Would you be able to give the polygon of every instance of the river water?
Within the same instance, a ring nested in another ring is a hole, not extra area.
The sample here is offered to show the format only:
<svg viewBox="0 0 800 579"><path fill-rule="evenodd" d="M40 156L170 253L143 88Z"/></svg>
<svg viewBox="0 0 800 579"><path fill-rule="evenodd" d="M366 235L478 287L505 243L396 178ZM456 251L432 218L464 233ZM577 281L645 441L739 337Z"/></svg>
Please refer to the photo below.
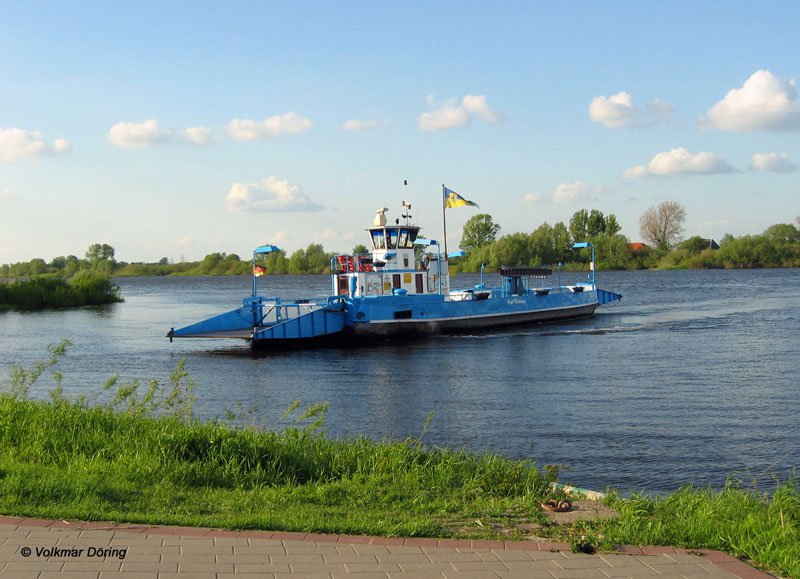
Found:
<svg viewBox="0 0 800 579"><path fill-rule="evenodd" d="M74 343L58 366L66 393L102 400L101 386L110 376L164 381L182 358L196 385L195 415L203 419L225 418L226 410L253 409L241 420L260 425L281 427L281 413L297 398L305 404L329 402L325 428L333 436L364 434L374 438L418 436L430 412L434 417L422 440L429 444L529 459L540 465L562 465L561 479L586 488L661 493L688 483L720 487L730 478L763 488L796 475L800 457L800 381L796 375L800 358L800 270L715 271L601 272L599 286L625 295L622 301L605 306L591 319L463 336L451 336L354 348L337 348L253 355L244 342L209 340L166 340L165 332L239 306L252 285L249 277L183 278L118 278L126 302L104 307L28 313L0 312L0 381L7 381L12 364L29 367L46 356L46 346L67 338ZM287 298L320 296L329 293L328 276L280 276L263 278L261 294ZM54 383L48 373L33 387L32 396L46 397ZM469 287L477 281L474 276L458 275L453 286Z"/></svg>

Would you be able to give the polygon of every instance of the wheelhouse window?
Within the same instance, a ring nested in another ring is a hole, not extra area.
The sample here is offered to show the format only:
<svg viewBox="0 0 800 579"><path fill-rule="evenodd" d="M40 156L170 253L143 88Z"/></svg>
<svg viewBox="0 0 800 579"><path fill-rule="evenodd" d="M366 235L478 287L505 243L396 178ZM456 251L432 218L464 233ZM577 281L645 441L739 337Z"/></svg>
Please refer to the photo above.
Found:
<svg viewBox="0 0 800 579"><path fill-rule="evenodd" d="M385 236L383 230L372 230L371 233L372 241L374 249L385 249Z"/></svg>
<svg viewBox="0 0 800 579"><path fill-rule="evenodd" d="M399 237L398 242L398 248L409 248L408 237L408 229L402 228L404 229L400 229Z"/></svg>
<svg viewBox="0 0 800 579"><path fill-rule="evenodd" d="M413 249L415 240L416 240L418 232L418 228L401 228L399 231L398 248Z"/></svg>
<svg viewBox="0 0 800 579"><path fill-rule="evenodd" d="M397 247L398 233L398 229L391 229L387 230L387 234L388 232L387 247L389 249L396 249Z"/></svg>

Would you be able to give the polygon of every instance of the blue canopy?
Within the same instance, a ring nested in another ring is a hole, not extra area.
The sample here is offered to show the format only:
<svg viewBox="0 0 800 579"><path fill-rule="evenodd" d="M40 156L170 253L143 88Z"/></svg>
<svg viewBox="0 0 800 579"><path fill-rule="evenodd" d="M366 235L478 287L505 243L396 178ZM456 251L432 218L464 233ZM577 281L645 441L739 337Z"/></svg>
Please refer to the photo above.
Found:
<svg viewBox="0 0 800 579"><path fill-rule="evenodd" d="M272 245L263 245L265 246L260 246L255 249L253 253L256 254L263 254L277 251L281 250L276 246Z"/></svg>

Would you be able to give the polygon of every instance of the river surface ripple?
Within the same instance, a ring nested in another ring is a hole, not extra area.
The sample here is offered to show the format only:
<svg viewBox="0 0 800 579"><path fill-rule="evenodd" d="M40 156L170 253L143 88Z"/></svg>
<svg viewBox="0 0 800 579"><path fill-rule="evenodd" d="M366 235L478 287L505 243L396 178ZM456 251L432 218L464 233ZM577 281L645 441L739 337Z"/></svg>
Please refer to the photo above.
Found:
<svg viewBox="0 0 800 579"><path fill-rule="evenodd" d="M356 348L337 348L253 355L243 343L212 340L166 340L165 332L239 306L251 285L250 277L162 278L117 278L126 302L110 306L61 311L0 313L0 381L7 381L12 364L28 367L46 356L46 346L66 338L74 343L59 365L66 394L102 400L101 385L115 373L129 380L165 380L181 358L197 384L195 414L202 419L224 418L227 410L250 409L243 422L280 428L282 411L298 398L307 404L329 401L325 429L332 435L400 438L419 434L430 412L435 415L423 439L428 444L528 459L540 464L562 465L562 479L587 488L664 493L687 483L720 487L731 477L762 488L794 476L800 460L800 381L796 375L800 361L800 270L748 271L600 272L599 287L623 293L623 301L600 308L592 319L470 335L444 337ZM289 298L321 296L330 292L328 276L280 276L263 278L263 294ZM35 386L32 396L46 397L54 382L48 375ZM470 287L478 278L459 274L453 286Z"/></svg>

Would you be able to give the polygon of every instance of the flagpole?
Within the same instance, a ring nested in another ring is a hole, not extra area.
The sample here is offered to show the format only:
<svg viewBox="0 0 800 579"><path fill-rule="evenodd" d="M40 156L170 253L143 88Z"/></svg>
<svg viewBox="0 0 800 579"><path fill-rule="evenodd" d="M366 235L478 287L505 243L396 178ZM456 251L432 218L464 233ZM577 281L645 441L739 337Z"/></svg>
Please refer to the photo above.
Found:
<svg viewBox="0 0 800 579"><path fill-rule="evenodd" d="M442 184L442 192L443 224L443 234L444 254L444 258L447 259L447 245L446 222L446 203L445 186L446 185Z"/></svg>

